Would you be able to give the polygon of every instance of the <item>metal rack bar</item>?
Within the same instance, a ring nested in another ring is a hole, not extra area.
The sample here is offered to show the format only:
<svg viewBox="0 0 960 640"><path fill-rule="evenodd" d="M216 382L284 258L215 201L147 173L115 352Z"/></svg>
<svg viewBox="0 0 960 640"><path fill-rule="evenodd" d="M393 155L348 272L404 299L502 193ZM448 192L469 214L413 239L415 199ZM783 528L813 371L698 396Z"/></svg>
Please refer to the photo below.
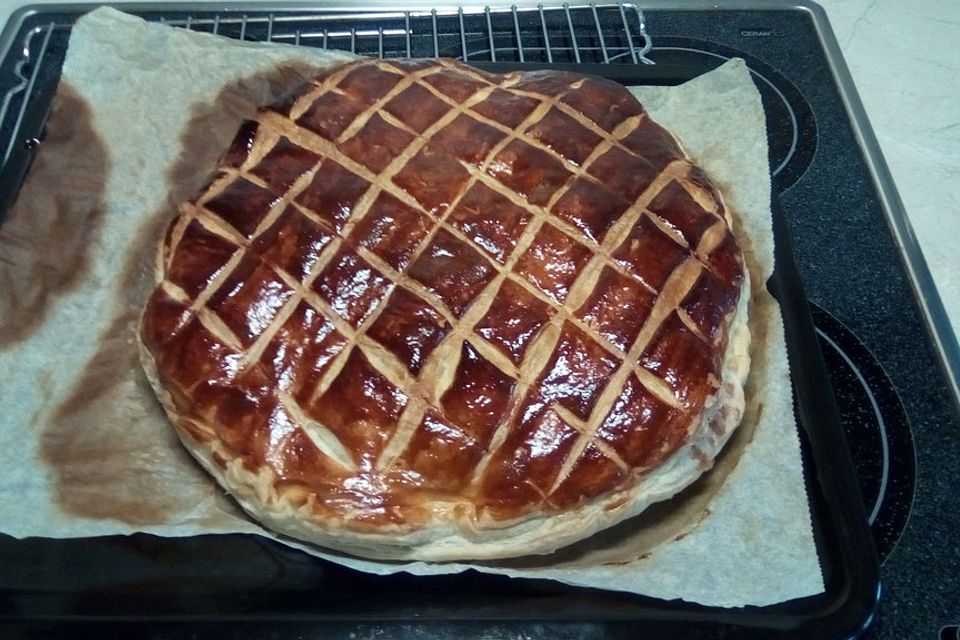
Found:
<svg viewBox="0 0 960 640"><path fill-rule="evenodd" d="M577 41L577 33L573 23L568 3L564 3L563 8L570 33L571 44L576 64L580 64L582 61L581 56Z"/></svg>
<svg viewBox="0 0 960 640"><path fill-rule="evenodd" d="M462 56L462 61L467 61L469 57L466 40L466 31L464 25L464 15L462 7L458 11L459 27L460 25L459 33L461 42Z"/></svg>
<svg viewBox="0 0 960 640"><path fill-rule="evenodd" d="M620 13L622 21L627 38L632 61L635 63L639 62L638 54L635 48L633 40L628 23L623 4L620 7Z"/></svg>
<svg viewBox="0 0 960 640"><path fill-rule="evenodd" d="M511 7L517 48L519 60L521 63L525 62L525 58L523 48L522 39L516 5Z"/></svg>
<svg viewBox="0 0 960 640"><path fill-rule="evenodd" d="M550 43L549 32L544 12L543 4L538 6L541 28L544 41L547 59L549 63L553 63L552 47Z"/></svg>
<svg viewBox="0 0 960 640"><path fill-rule="evenodd" d="M496 48L494 40L494 32L491 18L491 14L489 6L485 8L485 14L490 52L491 60L495 62L497 61L496 54Z"/></svg>
<svg viewBox="0 0 960 640"><path fill-rule="evenodd" d="M592 5L591 7L599 41L604 61L605 64L610 62L609 56L604 39L604 35L597 9L595 5Z"/></svg>

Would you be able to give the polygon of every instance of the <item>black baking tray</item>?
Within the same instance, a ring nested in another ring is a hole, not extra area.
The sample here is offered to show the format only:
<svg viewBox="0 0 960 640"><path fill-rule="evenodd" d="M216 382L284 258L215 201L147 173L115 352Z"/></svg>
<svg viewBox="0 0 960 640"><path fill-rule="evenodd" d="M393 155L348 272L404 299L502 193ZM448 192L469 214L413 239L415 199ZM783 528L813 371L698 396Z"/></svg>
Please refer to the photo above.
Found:
<svg viewBox="0 0 960 640"><path fill-rule="evenodd" d="M0 637L176 637L205 635L252 638L297 637L414 637L795 638L855 638L869 626L879 597L879 568L852 462L779 205L772 203L777 266L768 286L782 306L815 540L827 589L821 594L770 606L727 609L561 585L550 581L514 579L471 572L450 576L371 576L335 565L255 536L230 535L172 539L141 535L64 540L0 538ZM630 84L679 84L709 69L673 65L535 65L539 68L575 68ZM27 131L40 138L57 77L53 72L33 93ZM28 147L15 152L17 164L0 176L0 195L11 202L33 154ZM533 67L512 63L508 65L479 64L490 71Z"/></svg>

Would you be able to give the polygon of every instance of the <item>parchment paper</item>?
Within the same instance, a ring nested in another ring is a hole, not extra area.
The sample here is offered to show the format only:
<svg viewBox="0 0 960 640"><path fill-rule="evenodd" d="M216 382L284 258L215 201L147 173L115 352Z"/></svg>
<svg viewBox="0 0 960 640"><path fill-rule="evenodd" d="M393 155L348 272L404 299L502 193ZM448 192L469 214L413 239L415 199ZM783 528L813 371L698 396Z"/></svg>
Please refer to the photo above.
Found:
<svg viewBox="0 0 960 640"><path fill-rule="evenodd" d="M182 449L137 366L136 319L152 285L153 251L175 204L199 187L243 117L323 67L352 56L270 44L243 43L145 22L111 9L97 9L74 26L48 133L15 206L0 234L0 532L15 536L73 537L144 532L165 536L236 532L276 537L248 519ZM722 606L763 605L819 593L824 588L812 533L793 412L781 316L763 286L773 267L769 169L761 100L742 61L735 60L680 87L638 87L633 90L655 119L676 133L695 162L717 183L737 220L752 276L751 327L754 336L746 418L711 472L678 497L608 531L552 555L477 565L375 562L345 556L285 539L280 541L355 569L381 574L400 571L429 574L477 570Z"/></svg>

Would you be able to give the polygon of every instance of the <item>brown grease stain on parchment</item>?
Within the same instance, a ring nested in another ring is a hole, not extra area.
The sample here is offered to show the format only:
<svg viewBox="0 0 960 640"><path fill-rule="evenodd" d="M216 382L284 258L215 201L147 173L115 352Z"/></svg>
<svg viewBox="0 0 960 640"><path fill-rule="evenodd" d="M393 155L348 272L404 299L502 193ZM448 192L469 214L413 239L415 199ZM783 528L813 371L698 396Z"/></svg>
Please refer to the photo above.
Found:
<svg viewBox="0 0 960 640"><path fill-rule="evenodd" d="M711 513L709 506L739 462L746 447L752 441L763 410L761 381L767 379L772 362L766 347L772 310L777 303L767 291L762 268L751 240L733 214L733 229L744 255L746 266L751 278L749 314L751 367L744 390L745 400L744 416L739 426L715 459L713 467L688 487L671 499L652 505L637 516L595 534L584 540L544 556L530 556L487 563L491 566L519 569L557 568L571 569L632 564L647 558L659 545L684 538L695 530Z"/></svg>
<svg viewBox="0 0 960 640"><path fill-rule="evenodd" d="M96 241L103 214L103 199L108 161L105 148L92 129L90 110L79 95L68 83L63 82L53 100L44 142L39 147L30 170L0 230L0 349L26 339L42 324L52 299L68 291L80 281L88 266L88 250Z"/></svg>
<svg viewBox="0 0 960 640"><path fill-rule="evenodd" d="M167 174L168 188L167 205L147 215L131 246L115 248L127 255L115 295L115 315L108 329L100 338L100 346L40 436L41 457L51 469L59 507L70 515L88 518L117 520L136 527L176 522L200 526L228 526L241 513L182 447L140 368L137 333L140 311L153 289L157 245L179 202L195 195L210 177L220 154L226 149L243 119L251 117L259 106L272 102L316 73L308 65L292 63L235 82L223 89L212 103L197 106L181 137L181 153ZM55 120L75 118L89 112L84 105L71 105L54 114ZM67 140L54 145L77 160L80 146ZM86 140L96 136L89 130L77 134Z"/></svg>

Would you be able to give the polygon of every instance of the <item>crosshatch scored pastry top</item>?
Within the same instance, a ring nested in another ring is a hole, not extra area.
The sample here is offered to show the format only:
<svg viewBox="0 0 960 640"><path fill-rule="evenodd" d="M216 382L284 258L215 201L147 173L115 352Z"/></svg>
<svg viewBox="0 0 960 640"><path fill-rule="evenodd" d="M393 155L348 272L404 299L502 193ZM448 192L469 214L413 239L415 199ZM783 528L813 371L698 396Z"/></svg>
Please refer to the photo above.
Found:
<svg viewBox="0 0 960 640"><path fill-rule="evenodd" d="M743 261L712 183L686 158L671 135L651 120L629 92L613 82L555 70L492 75L449 60L362 60L329 70L243 124L210 184L171 223L162 244L159 283L144 312L141 339L169 396L168 411L181 434L209 451L216 466L238 465L272 479L276 493L295 507L354 529L422 526L439 505L452 505L467 519L505 520L536 511L562 510L636 482L685 442L693 423L718 385L730 322L743 282Z"/></svg>

